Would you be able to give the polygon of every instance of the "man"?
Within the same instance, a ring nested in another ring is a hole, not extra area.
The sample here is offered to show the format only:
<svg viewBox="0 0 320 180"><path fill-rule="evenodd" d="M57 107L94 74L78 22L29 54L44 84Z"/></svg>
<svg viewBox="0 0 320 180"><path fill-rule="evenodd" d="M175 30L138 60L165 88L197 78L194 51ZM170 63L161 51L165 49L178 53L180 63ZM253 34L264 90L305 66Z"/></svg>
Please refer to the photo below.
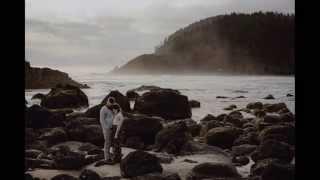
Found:
<svg viewBox="0 0 320 180"><path fill-rule="evenodd" d="M114 116L112 111L111 108L112 105L115 104L115 98L113 97L109 97L106 104L101 108L100 113L100 122L102 129L104 137L105 142L104 143L104 163L112 163L112 161L110 155L111 137L111 131L113 123L113 120Z"/></svg>

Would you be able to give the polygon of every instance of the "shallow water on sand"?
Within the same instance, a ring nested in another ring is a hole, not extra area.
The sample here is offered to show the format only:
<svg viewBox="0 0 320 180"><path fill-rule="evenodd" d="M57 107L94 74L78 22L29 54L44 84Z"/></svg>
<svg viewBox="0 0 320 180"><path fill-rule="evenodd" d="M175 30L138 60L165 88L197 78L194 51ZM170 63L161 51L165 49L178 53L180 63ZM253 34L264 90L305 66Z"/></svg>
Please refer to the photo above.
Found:
<svg viewBox="0 0 320 180"><path fill-rule="evenodd" d="M135 76L114 76L100 73L90 74L81 74L73 75L72 78L82 83L88 84L91 88L82 90L88 95L90 107L99 103L112 90L118 90L123 93L130 89L138 87L142 85L154 85L166 88L171 88L179 90L181 93L188 96L189 100L193 99L201 102L201 108L196 108L192 110L194 120L199 120L207 114L209 113L216 115L226 112L222 109L232 104L236 105L240 108L245 107L248 102L260 101L266 103L284 102L293 113L295 113L295 80L293 76L233 76L211 75L205 76L185 75L181 76L171 75L161 75L155 76L151 75ZM37 101L31 101L31 97L37 93L47 93L49 89L43 89L39 90L26 90L25 92L26 100L30 103L40 103ZM268 100L262 99L269 94L271 94L276 98L273 100ZM216 96L225 96L230 98L220 99L216 98ZM286 97L288 93L292 94L292 97ZM245 98L234 98L239 96L245 96Z"/></svg>

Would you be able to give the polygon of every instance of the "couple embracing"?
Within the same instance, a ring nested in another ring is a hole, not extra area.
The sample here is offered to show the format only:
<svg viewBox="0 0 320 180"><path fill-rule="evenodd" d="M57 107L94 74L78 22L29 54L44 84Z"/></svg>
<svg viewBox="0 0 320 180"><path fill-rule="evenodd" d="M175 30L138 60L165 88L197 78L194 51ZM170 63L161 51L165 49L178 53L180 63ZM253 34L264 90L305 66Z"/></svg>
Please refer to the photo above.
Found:
<svg viewBox="0 0 320 180"><path fill-rule="evenodd" d="M123 121L123 116L121 108L116 102L114 97L109 97L106 104L101 108L100 113L100 122L102 129L104 137L105 142L104 145L104 160L99 164L113 164L121 161L121 150L119 136L120 136L120 132ZM111 156L110 150L112 146L113 152Z"/></svg>

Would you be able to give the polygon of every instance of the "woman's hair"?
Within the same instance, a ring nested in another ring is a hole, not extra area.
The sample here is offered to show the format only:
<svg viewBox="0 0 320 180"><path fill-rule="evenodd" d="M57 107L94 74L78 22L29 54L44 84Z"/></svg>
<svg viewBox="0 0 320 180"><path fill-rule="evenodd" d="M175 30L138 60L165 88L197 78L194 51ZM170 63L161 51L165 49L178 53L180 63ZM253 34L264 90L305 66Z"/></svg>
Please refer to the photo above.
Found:
<svg viewBox="0 0 320 180"><path fill-rule="evenodd" d="M111 108L112 110L116 110L118 113L121 109L121 108L119 104L116 103L112 105Z"/></svg>

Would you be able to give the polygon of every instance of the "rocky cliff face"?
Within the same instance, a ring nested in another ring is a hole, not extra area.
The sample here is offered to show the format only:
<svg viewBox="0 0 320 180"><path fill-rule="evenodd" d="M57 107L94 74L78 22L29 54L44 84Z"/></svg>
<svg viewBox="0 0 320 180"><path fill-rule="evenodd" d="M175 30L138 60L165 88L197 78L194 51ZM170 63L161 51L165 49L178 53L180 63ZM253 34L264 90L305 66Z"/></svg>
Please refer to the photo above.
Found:
<svg viewBox="0 0 320 180"><path fill-rule="evenodd" d="M64 72L59 71L48 68L43 68L31 67L29 62L25 61L25 89L46 89L54 87L58 84L68 84L76 86L80 88L88 88L88 86L79 83L70 78L68 74Z"/></svg>

